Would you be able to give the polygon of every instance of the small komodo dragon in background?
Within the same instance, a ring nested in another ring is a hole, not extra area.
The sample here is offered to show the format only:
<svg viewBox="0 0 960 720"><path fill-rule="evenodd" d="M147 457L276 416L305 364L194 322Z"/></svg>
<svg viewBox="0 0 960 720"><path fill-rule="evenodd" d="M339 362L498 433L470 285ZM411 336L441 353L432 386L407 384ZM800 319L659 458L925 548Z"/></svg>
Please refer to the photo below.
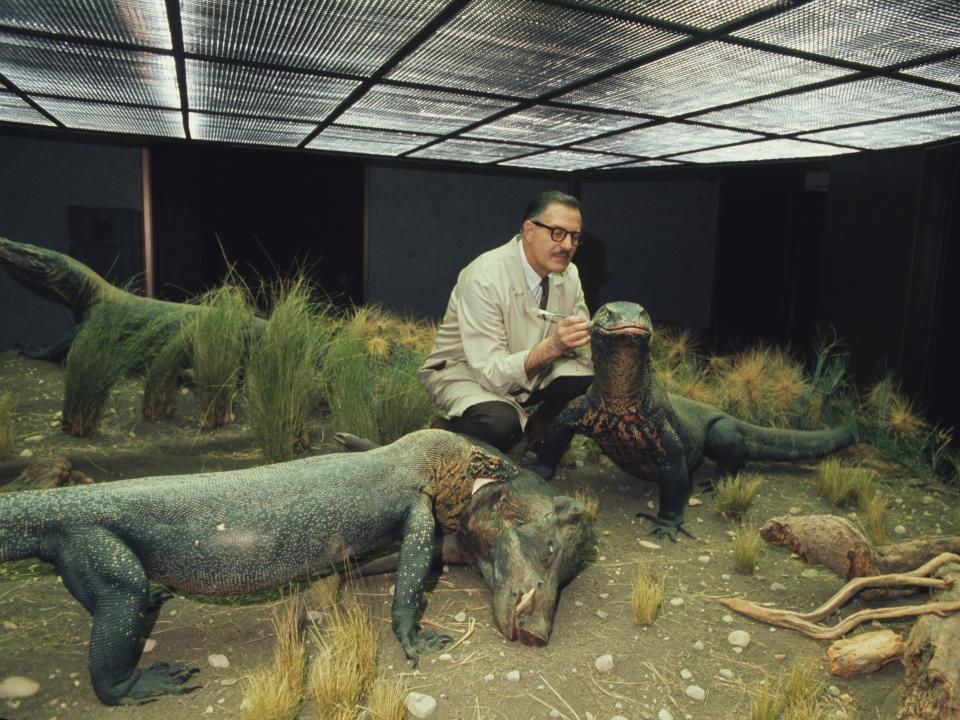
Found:
<svg viewBox="0 0 960 720"><path fill-rule="evenodd" d="M691 486L690 475L706 457L716 462L715 478L736 475L748 460L784 461L823 456L853 443L853 434L845 427L814 431L765 428L743 422L712 406L666 392L651 368L650 350L653 328L649 314L639 304L615 301L602 306L595 314L591 326L591 349L596 377L586 394L572 400L549 426L544 444L530 468L546 479L551 479L564 451L575 434L589 435L616 465L637 478L659 483L659 510L656 516L638 512L656 523L654 533L675 539L678 530L692 536L683 526L683 511Z"/></svg>
<svg viewBox="0 0 960 720"><path fill-rule="evenodd" d="M160 663L137 669L149 606L148 579L177 591L215 595L244 594L279 586L340 561L401 542L392 619L393 629L408 658L415 662L420 648L431 639L415 623L430 565L437 526L456 532L464 507L482 497L499 497L493 481L472 494L476 480L512 481L520 473L514 465L444 430L424 430L409 434L391 445L359 454L340 453L236 471L134 479L94 485L10 493L0 496L0 562L34 556L55 565L66 587L93 617L88 666L96 695L106 704L137 703L161 694L185 692L192 670L179 663ZM490 583L535 582L542 556L518 558L528 547L487 543L503 555L477 559L488 565ZM570 498L560 501L550 496L554 517L540 521L553 527L561 538L564 526L579 523L579 504ZM535 609L528 586L516 585L503 622L514 626L518 617ZM589 544L584 538L580 551L585 558ZM524 580L523 568L533 567L531 577Z"/></svg>

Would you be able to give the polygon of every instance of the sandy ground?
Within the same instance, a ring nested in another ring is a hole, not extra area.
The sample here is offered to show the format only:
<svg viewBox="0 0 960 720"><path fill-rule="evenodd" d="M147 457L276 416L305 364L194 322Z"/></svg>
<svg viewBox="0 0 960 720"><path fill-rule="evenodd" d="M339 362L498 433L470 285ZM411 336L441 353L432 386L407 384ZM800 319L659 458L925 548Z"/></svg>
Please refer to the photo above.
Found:
<svg viewBox="0 0 960 720"><path fill-rule="evenodd" d="M427 654L416 671L409 669L389 628L391 575L361 581L355 591L374 608L382 626L379 672L433 697L440 703L434 719L504 719L561 717L569 720L652 719L664 708L678 719L747 718L751 689L804 658L823 658L827 644L730 615L716 598L736 595L789 608L812 609L843 585L825 568L810 569L781 548L766 547L754 577L734 572L728 523L715 513L709 495L687 510L688 523L698 540L663 541L658 549L643 547L651 526L634 515L655 506L656 488L602 464L562 471L555 482L563 493L588 492L600 498L596 559L562 592L550 645L537 649L505 642L492 624L488 593L481 578L468 568L447 568L435 581L423 620L457 638L468 627L454 618L460 611L476 621L476 631L445 660ZM24 675L40 683L39 693L18 701L0 701L0 718L144 718L239 717L245 677L270 655L273 645L270 604L215 603L177 596L165 605L153 634L157 646L140 661L176 660L202 669L196 677L202 687L189 695L163 698L141 707L102 707L92 691L85 666L90 620L54 574L24 574L22 563L13 574L0 565L0 677ZM62 435L55 423L62 396L63 372L58 366L0 354L0 388L13 392L18 402L16 451L0 465L0 484L11 482L31 460L18 454L28 448L35 459L65 457L97 481L249 466L261 462L252 435L242 418L221 433L206 436L195 429L193 396L185 395L176 421L154 425L139 420L139 384L125 381L114 393L101 436L83 441ZM903 524L907 538L933 531L958 532L957 496L953 490L926 487L882 462L883 481L894 500L887 531ZM751 515L757 523L788 512L813 513L833 511L813 490L813 464L769 464L749 467L766 479ZM847 680L831 679L823 662L823 678L837 689L830 708L841 717L886 718L894 716L902 670L897 662L870 676ZM633 626L628 599L636 561L647 560L666 575L667 602L653 627ZM735 654L726 636L736 629L749 631L753 640L742 654ZM322 417L313 430L314 452L332 451ZM603 674L593 667L596 657L612 654L614 669ZM210 654L226 654L231 666L218 670L207 664ZM703 687L707 697L699 702L684 694L689 684ZM849 458L873 457L867 448L848 451ZM909 621L888 624L906 634ZM519 683L506 680L507 672L520 671ZM317 717L307 705L301 718ZM843 615L864 606L854 601Z"/></svg>

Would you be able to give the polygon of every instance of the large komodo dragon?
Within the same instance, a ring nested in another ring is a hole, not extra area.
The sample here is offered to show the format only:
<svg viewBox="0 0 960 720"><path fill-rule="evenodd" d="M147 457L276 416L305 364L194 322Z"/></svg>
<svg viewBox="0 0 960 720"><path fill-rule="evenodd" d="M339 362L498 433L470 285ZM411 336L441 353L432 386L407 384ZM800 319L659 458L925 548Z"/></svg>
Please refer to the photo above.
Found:
<svg viewBox="0 0 960 720"><path fill-rule="evenodd" d="M497 528L503 537L476 538L477 562L493 589L496 622L509 638L523 621L535 633L552 622L558 579L556 565L569 569L585 558L589 542L579 502L545 493L552 512L548 513L536 502L537 516L522 507L535 501L537 493L511 491L518 468L449 432L423 429L390 445L361 454L332 454L239 471L134 479L104 484L11 493L0 496L0 561L37 557L54 564L65 586L93 617L88 663L94 690L104 704L138 703L156 695L183 693L192 670L179 663L157 663L147 668L137 668L149 608L148 579L183 592L217 595L248 593L281 585L345 559L402 542L391 624L408 658L416 662L418 651L435 639L418 629L415 622L430 564L436 527L458 530L465 506L467 520L480 534ZM483 517L506 507L531 524L512 531ZM476 480L495 479L472 494Z"/></svg>
<svg viewBox="0 0 960 720"><path fill-rule="evenodd" d="M823 456L852 443L852 433L844 427L815 431L764 428L738 420L716 408L666 391L651 369L650 350L653 328L649 314L639 304L615 301L602 306L595 314L591 326L591 348L596 377L585 395L571 401L549 426L544 444L531 468L547 480L552 477L562 454L576 433L592 437L603 452L620 468L638 478L659 483L659 514L637 513L655 521L654 533L675 539L677 530L690 535L683 526L683 511L691 486L690 475L706 457L716 462L715 478L737 474L748 460L782 461Z"/></svg>

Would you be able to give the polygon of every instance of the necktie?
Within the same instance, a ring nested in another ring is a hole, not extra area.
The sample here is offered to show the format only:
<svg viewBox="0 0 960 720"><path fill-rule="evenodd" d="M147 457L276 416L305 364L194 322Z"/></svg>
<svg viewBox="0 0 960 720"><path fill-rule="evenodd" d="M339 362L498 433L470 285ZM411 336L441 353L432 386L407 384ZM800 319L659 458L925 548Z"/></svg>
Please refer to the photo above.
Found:
<svg viewBox="0 0 960 720"><path fill-rule="evenodd" d="M540 284L541 292L539 304L540 309L546 309L549 292L549 275L542 278Z"/></svg>

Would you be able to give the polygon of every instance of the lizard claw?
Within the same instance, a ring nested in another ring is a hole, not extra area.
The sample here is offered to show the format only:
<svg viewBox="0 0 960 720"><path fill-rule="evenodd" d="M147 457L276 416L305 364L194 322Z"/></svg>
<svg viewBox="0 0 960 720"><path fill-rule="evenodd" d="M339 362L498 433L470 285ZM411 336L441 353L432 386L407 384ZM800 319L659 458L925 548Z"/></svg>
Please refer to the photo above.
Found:
<svg viewBox="0 0 960 720"><path fill-rule="evenodd" d="M666 535L672 542L677 543L677 532L680 532L695 540L697 539L694 535L687 530L682 519L674 520L657 516L644 512L638 512L635 516L647 518L655 525L650 534L659 539Z"/></svg>
<svg viewBox="0 0 960 720"><path fill-rule="evenodd" d="M452 642L452 637L442 634L431 628L426 629L415 630L411 634L411 639L401 644L411 667L416 668L418 664L421 653L430 650L435 650L441 648L446 644Z"/></svg>

